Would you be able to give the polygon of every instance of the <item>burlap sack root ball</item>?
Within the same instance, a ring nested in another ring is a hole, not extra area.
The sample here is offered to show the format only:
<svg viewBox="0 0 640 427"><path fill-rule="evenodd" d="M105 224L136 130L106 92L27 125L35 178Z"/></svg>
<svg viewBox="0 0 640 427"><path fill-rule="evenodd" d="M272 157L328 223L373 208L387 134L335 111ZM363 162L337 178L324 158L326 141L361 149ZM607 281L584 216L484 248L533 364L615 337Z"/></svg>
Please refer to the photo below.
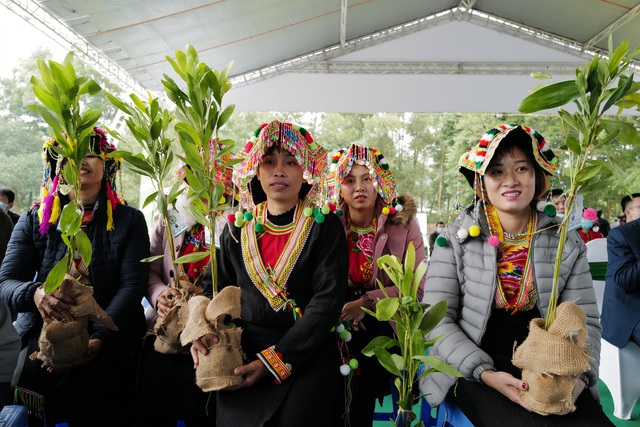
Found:
<svg viewBox="0 0 640 427"><path fill-rule="evenodd" d="M529 386L527 391L519 391L523 401L537 413L543 415L564 415L572 412L576 409L572 399L572 393L578 377L589 369L589 352L585 347L587 334L586 325L586 317L582 309L572 302L564 302L557 307L556 318L548 331L544 329L544 319L533 319L530 323L530 330L528 338L514 351L513 364L523 370L522 378Z"/></svg>
<svg viewBox="0 0 640 427"><path fill-rule="evenodd" d="M181 343L185 345L207 334L213 333L217 336L219 341L208 348L209 352L206 356L199 355L199 363L196 369L196 383L202 390L206 392L224 389L242 383L242 377L233 373L235 368L242 365L244 361L244 354L241 348L241 339L242 327L230 327L224 324L224 320L227 315L232 319L239 319L241 314L241 291L239 287L228 286L224 288L211 300L203 296L196 296L190 299L188 305L189 317L181 336Z"/></svg>
<svg viewBox="0 0 640 427"><path fill-rule="evenodd" d="M165 354L189 353L189 346L183 346L180 341L180 337L188 318L188 310L187 305L189 300L194 296L203 294L203 290L187 281L180 281L180 288L177 288L181 295L176 298L170 311L163 317L158 317L154 326L153 333L157 336L153 347L157 352Z"/></svg>
<svg viewBox="0 0 640 427"><path fill-rule="evenodd" d="M43 367L48 367L58 370L65 370L86 364L91 358L87 353L89 339L88 326L89 320L113 330L117 330L116 326L104 310L98 305L93 296L93 288L81 284L74 278L67 275L61 284L59 289L67 295L73 298L75 302L64 320L54 320L49 323L44 323L38 342L39 350L30 355L31 360L40 359L43 363Z"/></svg>

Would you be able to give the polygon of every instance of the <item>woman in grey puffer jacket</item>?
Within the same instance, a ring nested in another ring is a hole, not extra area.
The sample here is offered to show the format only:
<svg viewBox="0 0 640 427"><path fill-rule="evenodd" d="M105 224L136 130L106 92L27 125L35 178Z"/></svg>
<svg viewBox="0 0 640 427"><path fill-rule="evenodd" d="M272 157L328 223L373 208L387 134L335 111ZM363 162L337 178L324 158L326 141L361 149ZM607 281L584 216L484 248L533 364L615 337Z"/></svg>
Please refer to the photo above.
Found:
<svg viewBox="0 0 640 427"><path fill-rule="evenodd" d="M566 416L542 416L532 412L517 394L529 386L521 380L521 372L510 363L515 343L520 344L527 336L530 319L545 316L549 304L556 252L559 241L558 221L537 210L536 203L548 190L546 174L555 173L557 159L539 133L527 127L516 125L503 125L486 133L479 142L461 157L460 169L476 192L478 202L466 208L445 232L446 244L441 239L432 256L425 287L424 303L434 304L444 299L448 300L448 310L444 320L425 338L430 339L444 335L431 349L430 354L441 358L459 370L463 376L453 388L456 378L440 373L435 373L421 379L420 388L431 406L438 406L449 394L475 426L498 425L517 420L518 425L542 426L569 425L611 425L590 390L597 395L601 326L584 244L575 231L570 233L564 247L559 280L559 302L574 300L587 315L587 345L592 357L590 369L577 379L573 397L578 410Z"/></svg>

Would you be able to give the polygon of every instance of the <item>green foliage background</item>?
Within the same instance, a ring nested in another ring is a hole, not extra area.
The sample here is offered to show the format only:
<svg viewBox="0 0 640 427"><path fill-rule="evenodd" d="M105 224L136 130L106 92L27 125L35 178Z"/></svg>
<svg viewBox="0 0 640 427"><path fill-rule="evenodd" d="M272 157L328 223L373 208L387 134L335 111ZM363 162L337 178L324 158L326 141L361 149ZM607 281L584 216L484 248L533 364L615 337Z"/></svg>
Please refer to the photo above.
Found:
<svg viewBox="0 0 640 427"><path fill-rule="evenodd" d="M237 150L242 148L260 124L276 118L296 123L308 129L317 141L331 151L355 143L378 148L387 158L392 170L398 179L400 191L414 196L421 210L429 213L429 224L448 219L457 191L457 162L460 155L478 140L485 131L501 123L522 123L534 128L542 134L561 157L565 157L561 149L564 139L558 115L484 114L451 113L435 114L391 114L385 113L367 114L235 112L220 133L220 137L237 140ZM43 141L46 136L46 126L24 107L35 102L28 78L36 72L36 58L49 59L51 54L44 49L21 61L11 78L0 79L0 185L13 188L17 196L15 211L22 213L38 198L42 169L40 154ZM640 191L640 163L640 147L611 144L605 150L627 174L624 183L602 177L600 183L601 189L586 196L585 205L604 210L607 219L620 214L619 200L625 193L625 185L632 191ZM124 196L129 204L139 207L139 175L127 171L126 164L123 171ZM77 60L74 64L79 74L92 77L108 91L124 99L129 95ZM102 108L104 112L100 122L110 126L117 112L102 93L91 100L93 108ZM471 191L465 182L460 184L463 204L471 200ZM627 120L640 127L640 117L630 116ZM138 147L128 146L128 150L135 151Z"/></svg>

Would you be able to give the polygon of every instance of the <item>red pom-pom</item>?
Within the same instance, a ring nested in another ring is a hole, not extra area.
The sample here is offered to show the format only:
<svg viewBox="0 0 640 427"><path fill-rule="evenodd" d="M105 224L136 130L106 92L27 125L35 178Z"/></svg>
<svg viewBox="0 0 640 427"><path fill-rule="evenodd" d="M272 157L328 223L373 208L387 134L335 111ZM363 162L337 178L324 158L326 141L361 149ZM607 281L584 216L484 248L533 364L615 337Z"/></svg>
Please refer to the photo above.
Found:
<svg viewBox="0 0 640 427"><path fill-rule="evenodd" d="M397 212L395 208L394 207L390 207L389 210L389 214L392 215L396 213Z"/></svg>
<svg viewBox="0 0 640 427"><path fill-rule="evenodd" d="M499 246L500 242L499 238L497 236L493 236L493 235L489 237L488 241L489 245L495 247Z"/></svg>
<svg viewBox="0 0 640 427"><path fill-rule="evenodd" d="M283 358L282 353L278 352L276 352L276 354L281 361Z"/></svg>
<svg viewBox="0 0 640 427"><path fill-rule="evenodd" d="M313 139L310 133L308 132L307 131L304 135L305 140L310 144L313 143Z"/></svg>
<svg viewBox="0 0 640 427"><path fill-rule="evenodd" d="M355 375L358 376L360 376L361 372L361 368L358 367L355 371Z"/></svg>
<svg viewBox="0 0 640 427"><path fill-rule="evenodd" d="M337 162L339 160L340 156L341 155L333 155L332 157L332 161L335 162Z"/></svg>
<svg viewBox="0 0 640 427"><path fill-rule="evenodd" d="M245 144L244 152L247 153L251 150L253 146L253 142L252 141L248 141L246 145Z"/></svg>
<svg viewBox="0 0 640 427"><path fill-rule="evenodd" d="M232 213L227 216L227 218L228 222L233 223L235 222L236 218L235 214Z"/></svg>
<svg viewBox="0 0 640 427"><path fill-rule="evenodd" d="M331 212L335 212L337 208L335 204L333 204L329 203L328 205L330 209Z"/></svg>

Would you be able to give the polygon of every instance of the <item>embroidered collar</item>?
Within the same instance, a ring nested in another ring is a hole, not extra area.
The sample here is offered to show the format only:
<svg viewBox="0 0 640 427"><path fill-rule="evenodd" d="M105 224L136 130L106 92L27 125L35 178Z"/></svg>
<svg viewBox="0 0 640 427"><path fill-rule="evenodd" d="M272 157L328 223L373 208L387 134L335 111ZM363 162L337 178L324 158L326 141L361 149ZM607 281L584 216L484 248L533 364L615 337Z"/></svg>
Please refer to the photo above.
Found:
<svg viewBox="0 0 640 427"><path fill-rule="evenodd" d="M308 201L299 201L295 211L293 224L289 237L274 267L265 266L258 245L259 232L255 231L254 223L241 229L241 245L244 264L251 281L267 300L273 309L279 311L284 308L293 312L296 319L302 315L294 300L290 298L286 287L288 279L304 247L314 223L313 217L303 216L303 209L310 206ZM250 222L254 222L259 218L263 218L266 214L266 201L256 206L256 214Z"/></svg>

